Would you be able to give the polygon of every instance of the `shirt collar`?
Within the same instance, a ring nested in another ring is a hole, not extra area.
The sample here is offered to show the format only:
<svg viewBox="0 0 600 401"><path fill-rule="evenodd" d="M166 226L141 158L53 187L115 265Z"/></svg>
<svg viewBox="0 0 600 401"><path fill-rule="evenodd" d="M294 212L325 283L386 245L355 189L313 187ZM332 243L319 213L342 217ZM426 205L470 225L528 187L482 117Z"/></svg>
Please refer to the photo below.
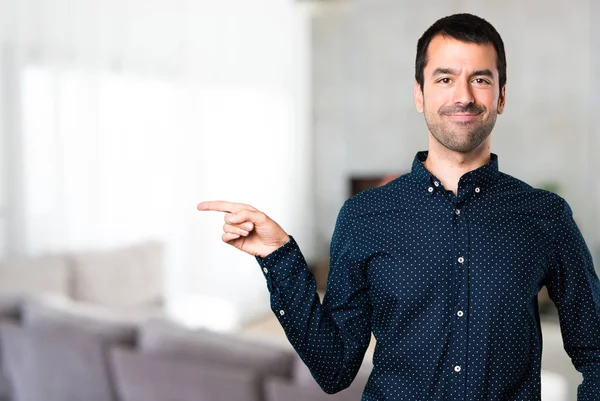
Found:
<svg viewBox="0 0 600 401"><path fill-rule="evenodd" d="M463 175L459 181L471 181L474 187L478 187L482 189L491 187L498 181L500 173L498 166L498 156L492 152L490 162L478 168ZM431 173L427 170L423 164L428 157L428 151L419 151L415 157L412 166L411 174L417 182L421 184L431 193L442 187L440 181Z"/></svg>

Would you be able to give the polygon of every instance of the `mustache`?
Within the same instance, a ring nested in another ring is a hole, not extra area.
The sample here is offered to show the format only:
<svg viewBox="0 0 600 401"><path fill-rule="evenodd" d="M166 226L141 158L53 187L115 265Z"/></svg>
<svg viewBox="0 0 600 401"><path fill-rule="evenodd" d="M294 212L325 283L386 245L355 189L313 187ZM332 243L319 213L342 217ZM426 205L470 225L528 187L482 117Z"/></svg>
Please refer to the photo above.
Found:
<svg viewBox="0 0 600 401"><path fill-rule="evenodd" d="M483 106L478 105L471 103L465 106L456 105L444 107L439 110L439 114L443 115L462 114L474 114L474 115L483 113L487 109Z"/></svg>

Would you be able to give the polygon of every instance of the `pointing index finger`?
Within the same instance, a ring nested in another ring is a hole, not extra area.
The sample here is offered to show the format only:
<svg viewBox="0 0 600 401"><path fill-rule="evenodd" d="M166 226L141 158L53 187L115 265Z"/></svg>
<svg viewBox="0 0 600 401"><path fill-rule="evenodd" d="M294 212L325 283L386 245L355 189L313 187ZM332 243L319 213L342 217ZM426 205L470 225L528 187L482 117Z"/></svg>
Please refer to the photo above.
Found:
<svg viewBox="0 0 600 401"><path fill-rule="evenodd" d="M199 211L216 211L234 213L245 208L246 205L242 204L225 201L207 201L201 202L196 206Z"/></svg>

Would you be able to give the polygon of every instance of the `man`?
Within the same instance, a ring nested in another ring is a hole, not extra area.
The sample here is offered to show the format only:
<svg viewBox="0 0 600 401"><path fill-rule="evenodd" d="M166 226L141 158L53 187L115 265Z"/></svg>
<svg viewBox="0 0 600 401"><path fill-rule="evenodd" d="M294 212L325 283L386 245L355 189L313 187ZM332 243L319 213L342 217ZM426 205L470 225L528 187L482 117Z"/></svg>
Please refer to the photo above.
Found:
<svg viewBox="0 0 600 401"><path fill-rule="evenodd" d="M418 152L410 172L384 186L362 192L346 201L340 212L332 239L330 274L322 306L315 290L315 282L295 241L280 226L263 213L248 205L217 201L200 203L197 209L226 211L222 240L258 258L271 295L271 305L289 339L324 391L331 394L348 387L358 371L373 332L377 340L373 370L363 393L362 400L498 400L540 400L541 335L537 299L538 291L545 285L558 308L565 348L584 379L578 390L579 401L600 400L600 285L588 250L566 202L557 195L537 189L499 171L497 155L490 153L490 134L505 105L506 60L502 38L488 22L471 14L460 14L443 18L430 27L418 41L414 97L417 110L424 114L429 133L428 152Z"/></svg>

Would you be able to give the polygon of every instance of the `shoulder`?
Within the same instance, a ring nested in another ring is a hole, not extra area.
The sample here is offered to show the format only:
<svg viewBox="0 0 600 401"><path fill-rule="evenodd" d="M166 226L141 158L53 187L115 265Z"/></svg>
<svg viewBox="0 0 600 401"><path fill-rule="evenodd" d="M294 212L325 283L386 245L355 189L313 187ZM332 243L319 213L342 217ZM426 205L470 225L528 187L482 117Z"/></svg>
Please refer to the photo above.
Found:
<svg viewBox="0 0 600 401"><path fill-rule="evenodd" d="M416 183L410 178L410 174L407 173L381 186L365 190L353 196L345 201L341 213L354 217L358 217L376 213L377 214L384 212L405 208L407 204L407 200L414 198L416 188Z"/></svg>
<svg viewBox="0 0 600 401"><path fill-rule="evenodd" d="M536 188L521 180L504 173L500 173L497 196L498 201L518 212L530 214L541 215L550 218L558 218L566 214L571 214L571 210L566 200L557 194L553 192L538 188Z"/></svg>

